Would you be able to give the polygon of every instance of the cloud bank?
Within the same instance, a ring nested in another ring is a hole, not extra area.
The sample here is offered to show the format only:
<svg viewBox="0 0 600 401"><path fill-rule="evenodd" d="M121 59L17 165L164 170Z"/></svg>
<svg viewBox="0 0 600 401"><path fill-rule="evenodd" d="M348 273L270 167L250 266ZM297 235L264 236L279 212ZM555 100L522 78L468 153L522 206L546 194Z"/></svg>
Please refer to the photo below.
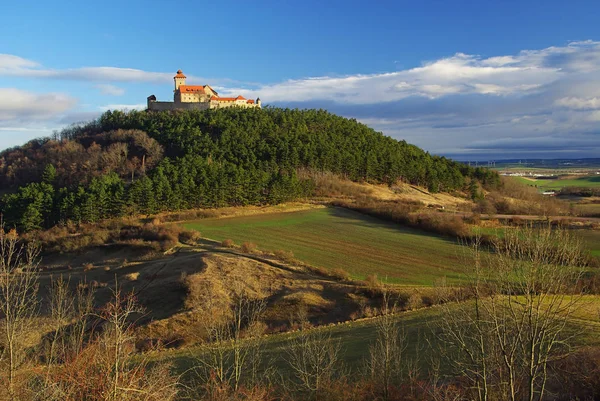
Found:
<svg viewBox="0 0 600 401"><path fill-rule="evenodd" d="M27 122L32 120L41 121L50 119L70 109L77 103L76 99L66 94L60 93L45 93L41 94L12 88L0 88L0 121L23 122Z"/></svg>
<svg viewBox="0 0 600 401"><path fill-rule="evenodd" d="M539 50L524 50L515 55L484 57L460 53L413 68L389 73L335 77L315 77L259 86L251 89L237 88L225 92L231 94L240 92L249 97L260 96L266 103L294 107L322 107L337 113L358 119L389 135L414 143L432 152L462 158L561 157L598 157L600 153L600 41L579 41L560 47L551 47Z"/></svg>

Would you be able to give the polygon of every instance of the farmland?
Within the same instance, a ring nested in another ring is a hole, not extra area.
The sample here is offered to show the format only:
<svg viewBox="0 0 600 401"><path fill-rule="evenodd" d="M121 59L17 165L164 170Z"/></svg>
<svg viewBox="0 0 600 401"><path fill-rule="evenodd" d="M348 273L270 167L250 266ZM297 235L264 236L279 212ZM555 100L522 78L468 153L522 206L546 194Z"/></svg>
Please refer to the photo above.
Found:
<svg viewBox="0 0 600 401"><path fill-rule="evenodd" d="M449 282L461 282L466 250L455 241L413 229L406 228L352 211L339 208L324 208L312 210L237 217L207 219L186 223L186 228L198 230L205 237L219 241L231 239L238 244L245 242L255 243L259 249L268 251L281 250L292 251L296 258L311 265L331 269L340 268L346 270L356 279L363 279L370 274L375 274L391 283L413 286L431 286L439 278L446 277Z"/></svg>
<svg viewBox="0 0 600 401"><path fill-rule="evenodd" d="M570 177L551 179L539 179L532 177L522 177L516 176L513 178L524 184L537 187L540 191L547 190L558 190L567 187L574 187L589 188L600 187L600 175L587 175L589 176L576 177L568 176Z"/></svg>

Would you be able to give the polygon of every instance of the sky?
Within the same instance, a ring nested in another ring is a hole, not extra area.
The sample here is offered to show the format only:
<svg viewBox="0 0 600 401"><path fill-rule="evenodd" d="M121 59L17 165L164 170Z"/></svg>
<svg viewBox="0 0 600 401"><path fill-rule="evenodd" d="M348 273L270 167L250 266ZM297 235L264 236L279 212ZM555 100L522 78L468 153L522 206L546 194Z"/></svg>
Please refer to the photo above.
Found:
<svg viewBox="0 0 600 401"><path fill-rule="evenodd" d="M108 109L144 109L147 95L155 94L159 100L173 100L173 76L179 68L188 76L187 84L210 85L222 95L242 95L248 98L260 97L264 105L298 108L323 108L337 114L356 119L385 134L418 145L431 153L467 160L600 157L600 1L514 1L392 1L314 0L292 1L118 1L27 0L3 3L0 7L0 149L20 145L33 138L46 136L68 125L96 118Z"/></svg>

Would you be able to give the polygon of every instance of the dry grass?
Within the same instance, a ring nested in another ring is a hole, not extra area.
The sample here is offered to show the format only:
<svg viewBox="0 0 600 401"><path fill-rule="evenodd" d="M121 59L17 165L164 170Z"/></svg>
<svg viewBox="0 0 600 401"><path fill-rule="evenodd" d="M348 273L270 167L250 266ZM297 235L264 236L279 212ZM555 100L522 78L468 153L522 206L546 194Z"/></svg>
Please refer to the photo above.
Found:
<svg viewBox="0 0 600 401"><path fill-rule="evenodd" d="M466 237L470 235L470 230L461 217L451 214L447 214L434 211L430 211L418 212L419 206L413 203L390 202L380 201L373 199L364 199L353 201L337 201L331 202L336 206L343 207L386 220L434 233L452 237Z"/></svg>
<svg viewBox="0 0 600 401"><path fill-rule="evenodd" d="M181 227L174 225L165 226L161 224L159 219L155 219L151 222L141 223L135 219L123 218L92 224L57 226L45 231L37 231L24 234L23 238L27 241L33 241L41 244L44 254L80 252L95 247L108 244L118 244L127 245L139 248L145 248L149 251L156 252L165 252L178 244L180 235L187 239L197 239L200 234L184 231Z"/></svg>
<svg viewBox="0 0 600 401"><path fill-rule="evenodd" d="M441 207L452 210L457 210L470 209L472 202L466 199L464 194L456 194L459 196L443 193L430 193L427 189L404 183L398 182L393 185L377 185L363 182L361 183L351 181L329 172L319 172L303 170L298 173L303 178L307 178L315 181L315 196L322 197L340 199L372 199L378 201L412 203L420 207L426 206Z"/></svg>
<svg viewBox="0 0 600 401"><path fill-rule="evenodd" d="M124 276L128 281L137 281L140 275L140 272L131 272L133 273L129 273Z"/></svg>
<svg viewBox="0 0 600 401"><path fill-rule="evenodd" d="M196 244L200 239L201 241L202 237L201 233L195 230L184 230L179 233L179 242L186 244Z"/></svg>

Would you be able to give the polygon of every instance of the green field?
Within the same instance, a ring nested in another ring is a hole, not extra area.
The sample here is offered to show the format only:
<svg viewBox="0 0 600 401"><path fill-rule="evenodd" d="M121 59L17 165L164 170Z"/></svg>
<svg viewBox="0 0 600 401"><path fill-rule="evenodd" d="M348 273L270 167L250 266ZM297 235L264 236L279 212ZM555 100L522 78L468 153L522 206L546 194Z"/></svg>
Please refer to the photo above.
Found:
<svg viewBox="0 0 600 401"><path fill-rule="evenodd" d="M567 187L583 187L587 188L592 187L600 187L600 175L591 175L572 179L542 179L528 178L515 176L513 178L524 184L537 187L540 191L547 190L558 190Z"/></svg>
<svg viewBox="0 0 600 401"><path fill-rule="evenodd" d="M406 346L404 357L408 360L416 361L422 368L426 368L432 357L439 356L435 348L437 327L444 309L439 307L431 307L398 314L398 320L405 338ZM340 356L345 366L355 372L364 366L364 361L369 355L369 347L377 337L377 331L374 319L343 323L324 330L330 330L331 336L334 340L339 341L341 352ZM580 346L600 346L600 323L598 319L598 311L600 307L600 296L583 296L573 311L567 331L575 336L573 345ZM287 350L296 333L272 334L265 339L263 359L275 364L282 374L291 374L285 362ZM156 359L169 359L175 363L178 371L184 372L197 362L195 358L202 357L203 347L194 348L156 355Z"/></svg>
<svg viewBox="0 0 600 401"><path fill-rule="evenodd" d="M591 254L597 257L600 257L600 231L594 230L585 230L576 230L576 234L582 238L585 247L590 250Z"/></svg>
<svg viewBox="0 0 600 401"><path fill-rule="evenodd" d="M324 208L304 211L225 218L205 219L185 224L186 228L199 230L204 237L220 241L231 238L237 245L247 241L256 244L259 249L268 251L283 250L292 251L296 258L311 265L330 269L339 268L346 270L355 278L362 279L374 272L381 278L395 284L430 286L439 278L446 277L448 282L455 283L462 281L466 255L465 249L453 240L404 227L342 208Z"/></svg>

